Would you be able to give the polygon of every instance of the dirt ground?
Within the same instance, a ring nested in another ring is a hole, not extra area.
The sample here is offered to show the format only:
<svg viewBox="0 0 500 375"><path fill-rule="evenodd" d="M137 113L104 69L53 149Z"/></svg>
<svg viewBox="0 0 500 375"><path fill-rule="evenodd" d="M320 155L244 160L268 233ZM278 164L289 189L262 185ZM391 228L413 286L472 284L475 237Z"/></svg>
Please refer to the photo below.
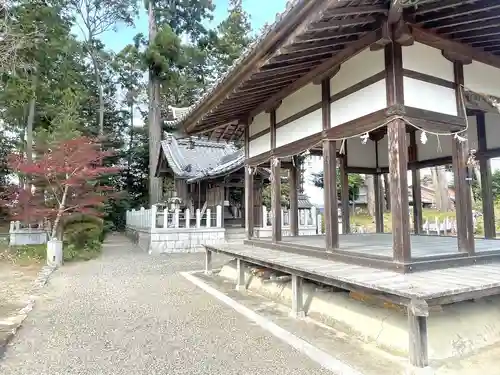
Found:
<svg viewBox="0 0 500 375"><path fill-rule="evenodd" d="M0 247L0 341L0 348L12 329L14 321L13 320L19 310L25 307L29 298L33 283L43 265L43 264L35 262L25 263L16 262L5 254Z"/></svg>

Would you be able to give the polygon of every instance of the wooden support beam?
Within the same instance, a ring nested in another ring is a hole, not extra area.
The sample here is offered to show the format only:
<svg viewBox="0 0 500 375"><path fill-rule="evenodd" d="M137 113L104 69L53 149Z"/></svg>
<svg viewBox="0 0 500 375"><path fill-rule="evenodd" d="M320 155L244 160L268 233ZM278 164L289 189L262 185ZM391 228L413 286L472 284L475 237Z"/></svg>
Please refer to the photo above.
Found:
<svg viewBox="0 0 500 375"><path fill-rule="evenodd" d="M299 230L298 199L298 162L297 157L293 157L295 161L289 171L290 201L290 231L291 236L299 236Z"/></svg>
<svg viewBox="0 0 500 375"><path fill-rule="evenodd" d="M292 307L291 316L298 319L301 319L305 317L304 305L303 296L303 278L299 276L292 274Z"/></svg>
<svg viewBox="0 0 500 375"><path fill-rule="evenodd" d="M407 309L409 337L409 350L410 364L418 368L423 368L429 365L428 353L427 319L429 314L428 304L424 301L416 300L412 300Z"/></svg>
<svg viewBox="0 0 500 375"><path fill-rule="evenodd" d="M500 68L500 57L484 52L482 52L476 49L461 43L452 41L435 33L428 31L414 25L411 26L413 36L416 41L441 50L450 51L456 54L468 57L472 59L497 68Z"/></svg>
<svg viewBox="0 0 500 375"><path fill-rule="evenodd" d="M384 233L384 220L383 212L384 214L383 204L383 200L381 184L381 175L377 174L373 176L374 180L375 207L375 213L376 233Z"/></svg>
<svg viewBox="0 0 500 375"><path fill-rule="evenodd" d="M345 150L345 154L340 158L340 168L341 190L341 199L342 223L342 233L347 234L351 232L350 227L350 216L349 191L349 187L348 174L346 169L347 165L347 150Z"/></svg>
<svg viewBox="0 0 500 375"><path fill-rule="evenodd" d="M323 140L323 153L324 175L324 214L326 247L327 251L331 250L338 249L339 245L338 224L338 210L336 180L336 141ZM326 79L322 81L322 128L325 130L331 127L330 87L330 80Z"/></svg>
<svg viewBox="0 0 500 375"><path fill-rule="evenodd" d="M492 180L490 160L482 156L479 156L479 166L480 170L483 218L485 238L496 238L495 216L492 189ZM477 132L479 151L479 155L483 152L487 150L486 130L486 120L484 112L479 112L476 116Z"/></svg>
<svg viewBox="0 0 500 375"><path fill-rule="evenodd" d="M245 230L247 239L251 239L254 234L254 179L253 168L247 167L245 169L245 205L244 209L245 217ZM244 147L245 153L245 157L248 161L249 151L249 128L247 125L245 128L245 142Z"/></svg>
<svg viewBox="0 0 500 375"><path fill-rule="evenodd" d="M411 167L412 177L412 186L413 208L413 228L415 234L421 234L423 229L423 212L421 188L421 183L420 172L419 168L415 164L418 160L418 148L416 138L416 131L412 131L410 134L410 143L409 162Z"/></svg>
<svg viewBox="0 0 500 375"><path fill-rule="evenodd" d="M472 215L471 189L467 179L467 170L468 148L467 141L461 142L457 139L453 137L452 144L452 156L454 177L455 189L455 203L457 226L457 239L459 252L464 252L470 255L474 255L474 239ZM454 74L456 86L456 99L458 111L462 116L465 114L465 109L462 104L463 100L462 97L464 80L463 65L459 62L454 62Z"/></svg>
<svg viewBox="0 0 500 375"><path fill-rule="evenodd" d="M409 262L411 259L411 250L409 220L409 205L407 176L408 162L408 148L406 142L406 124L399 118L393 120L387 125L390 191L391 196L393 251L393 260L399 262ZM386 77L387 91L387 106L404 105L402 46L396 43L385 46Z"/></svg>
<svg viewBox="0 0 500 375"><path fill-rule="evenodd" d="M271 161L271 214L272 238L272 242L275 243L282 241L282 233L281 210L281 175L280 160L274 157Z"/></svg>
<svg viewBox="0 0 500 375"><path fill-rule="evenodd" d="M237 277L236 290L241 291L242 291L246 290L245 273L245 269L242 260L238 258L237 261Z"/></svg>
<svg viewBox="0 0 500 375"><path fill-rule="evenodd" d="M380 30L370 33L336 54L333 57L326 60L285 88L258 106L250 113L249 117L254 117L265 110L273 107L280 101L301 88L313 80L316 82L320 82L325 78L330 77L339 65L343 63L354 55L362 51L380 38Z"/></svg>

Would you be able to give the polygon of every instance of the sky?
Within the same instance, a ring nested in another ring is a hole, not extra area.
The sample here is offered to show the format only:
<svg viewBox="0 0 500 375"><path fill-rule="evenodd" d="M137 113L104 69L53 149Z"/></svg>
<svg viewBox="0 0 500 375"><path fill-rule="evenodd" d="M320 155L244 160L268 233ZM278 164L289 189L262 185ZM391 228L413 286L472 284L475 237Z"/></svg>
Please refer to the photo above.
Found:
<svg viewBox="0 0 500 375"><path fill-rule="evenodd" d="M276 13L280 13L285 9L287 0L243 0L243 8L250 14L252 26L254 31L258 31L266 23L270 23L274 22ZM102 36L102 40L106 46L116 52L118 52L128 44L132 42L134 36L139 33L143 33L147 35L148 29L146 9L142 8L139 16L135 22L135 27L131 27L123 25L117 27L117 31L109 31ZM215 5L214 18L211 22L207 22L207 27L214 28L227 16L228 4L229 0L214 0Z"/></svg>

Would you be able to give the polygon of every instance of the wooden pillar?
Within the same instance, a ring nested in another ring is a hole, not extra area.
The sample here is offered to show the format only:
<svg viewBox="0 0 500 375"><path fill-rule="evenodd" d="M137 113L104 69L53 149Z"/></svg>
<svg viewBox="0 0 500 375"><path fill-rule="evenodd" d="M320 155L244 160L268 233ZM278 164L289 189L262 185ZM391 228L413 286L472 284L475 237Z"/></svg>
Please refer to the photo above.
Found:
<svg viewBox="0 0 500 375"><path fill-rule="evenodd" d="M410 134L410 146L409 159L411 165L412 179L413 212L413 226L415 234L421 234L423 226L423 216L422 211L423 209L421 196L421 186L420 171L415 164L418 160L418 148L416 140L416 131L412 131Z"/></svg>
<svg viewBox="0 0 500 375"><path fill-rule="evenodd" d="M273 244L282 241L281 205L281 161L277 158L271 158L271 196L272 240ZM274 108L270 113L270 127L271 149L272 152L276 147L276 111Z"/></svg>
<svg viewBox="0 0 500 375"><path fill-rule="evenodd" d="M326 250L338 249L339 245L338 226L338 207L336 181L336 141L324 140L323 141L324 184L324 213ZM322 80L322 128L325 130L330 128L331 122L330 91L330 79Z"/></svg>
<svg viewBox="0 0 500 375"><path fill-rule="evenodd" d="M479 152L478 154L480 173L483 216L485 238L491 239L496 237L495 218L493 197L492 190L492 180L490 160L481 154L487 150L486 131L486 124L485 113L481 112L476 115L477 125L477 132Z"/></svg>
<svg viewBox="0 0 500 375"><path fill-rule="evenodd" d="M400 262L407 262L411 260L410 228L409 227L409 207L407 174L408 164L408 149L406 139L406 126L405 122L399 119L395 119L387 124L388 146L390 195L392 216L393 260ZM400 105L404 104L403 82L402 49L401 45L394 42L385 47L386 76L387 92L387 106Z"/></svg>
<svg viewBox="0 0 500 375"><path fill-rule="evenodd" d="M291 236L299 236L298 213L298 164L297 166L298 161L296 157L294 157L293 160L294 161L293 165L290 169L289 177L290 195L290 209L289 214L290 232Z"/></svg>
<svg viewBox="0 0 500 375"><path fill-rule="evenodd" d="M340 172L341 186L341 190L342 218L342 225L343 233L346 234L350 233L350 215L349 208L350 210L349 199L349 187L348 174L346 170L347 166L347 154L344 154L340 161Z"/></svg>
<svg viewBox="0 0 500 375"><path fill-rule="evenodd" d="M411 365L420 368L427 367L429 363L428 352L427 319L429 315L429 309L427 303L422 300L412 300L409 305L407 311L408 317L409 339L409 356Z"/></svg>
<svg viewBox="0 0 500 375"><path fill-rule="evenodd" d="M467 180L467 170L468 148L467 140L462 142L455 138L452 139L452 155L455 190L455 203L457 226L457 231L458 251L474 255L474 238L472 216L472 203L470 186ZM464 84L463 66L462 62L454 61L454 74L456 86L456 99L459 116L465 116L465 108L463 108L463 88L460 86Z"/></svg>
<svg viewBox="0 0 500 375"><path fill-rule="evenodd" d="M374 183L375 205L375 213L376 233L384 233L384 216L383 218L384 209L383 198L381 186L381 176L375 173L374 178Z"/></svg>
<svg viewBox="0 0 500 375"><path fill-rule="evenodd" d="M247 239L251 239L254 234L254 176L253 169L248 166L245 169L245 230ZM245 158L248 159L249 145L249 130L248 125L245 129Z"/></svg>

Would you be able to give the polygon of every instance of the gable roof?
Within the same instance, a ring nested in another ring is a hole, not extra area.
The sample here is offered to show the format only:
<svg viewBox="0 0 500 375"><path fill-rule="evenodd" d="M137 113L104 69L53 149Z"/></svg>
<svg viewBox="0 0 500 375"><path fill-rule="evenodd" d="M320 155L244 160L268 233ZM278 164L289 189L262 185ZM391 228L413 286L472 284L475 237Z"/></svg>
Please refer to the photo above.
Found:
<svg viewBox="0 0 500 375"><path fill-rule="evenodd" d="M274 23L264 28L263 32L235 62L232 67L187 110L175 120L175 126L181 126L187 135L217 132L219 139L233 139L243 136L246 120L276 104L285 97L315 79L326 78L345 61L360 51L381 40L383 19L391 19L403 13L410 24L414 37L425 43L440 49L448 49L460 55L468 56L490 65L500 67L500 47L493 42L500 37L500 3L483 0L471 1L453 0L291 0L283 13L277 15Z"/></svg>
<svg viewBox="0 0 500 375"><path fill-rule="evenodd" d="M236 171L244 166L244 150L238 150L232 143L223 143L215 142L204 139L177 139L171 134L167 134L166 139L161 142L161 147L159 156L160 160L163 156L177 178L185 179L189 182L194 182L209 177L215 177Z"/></svg>

